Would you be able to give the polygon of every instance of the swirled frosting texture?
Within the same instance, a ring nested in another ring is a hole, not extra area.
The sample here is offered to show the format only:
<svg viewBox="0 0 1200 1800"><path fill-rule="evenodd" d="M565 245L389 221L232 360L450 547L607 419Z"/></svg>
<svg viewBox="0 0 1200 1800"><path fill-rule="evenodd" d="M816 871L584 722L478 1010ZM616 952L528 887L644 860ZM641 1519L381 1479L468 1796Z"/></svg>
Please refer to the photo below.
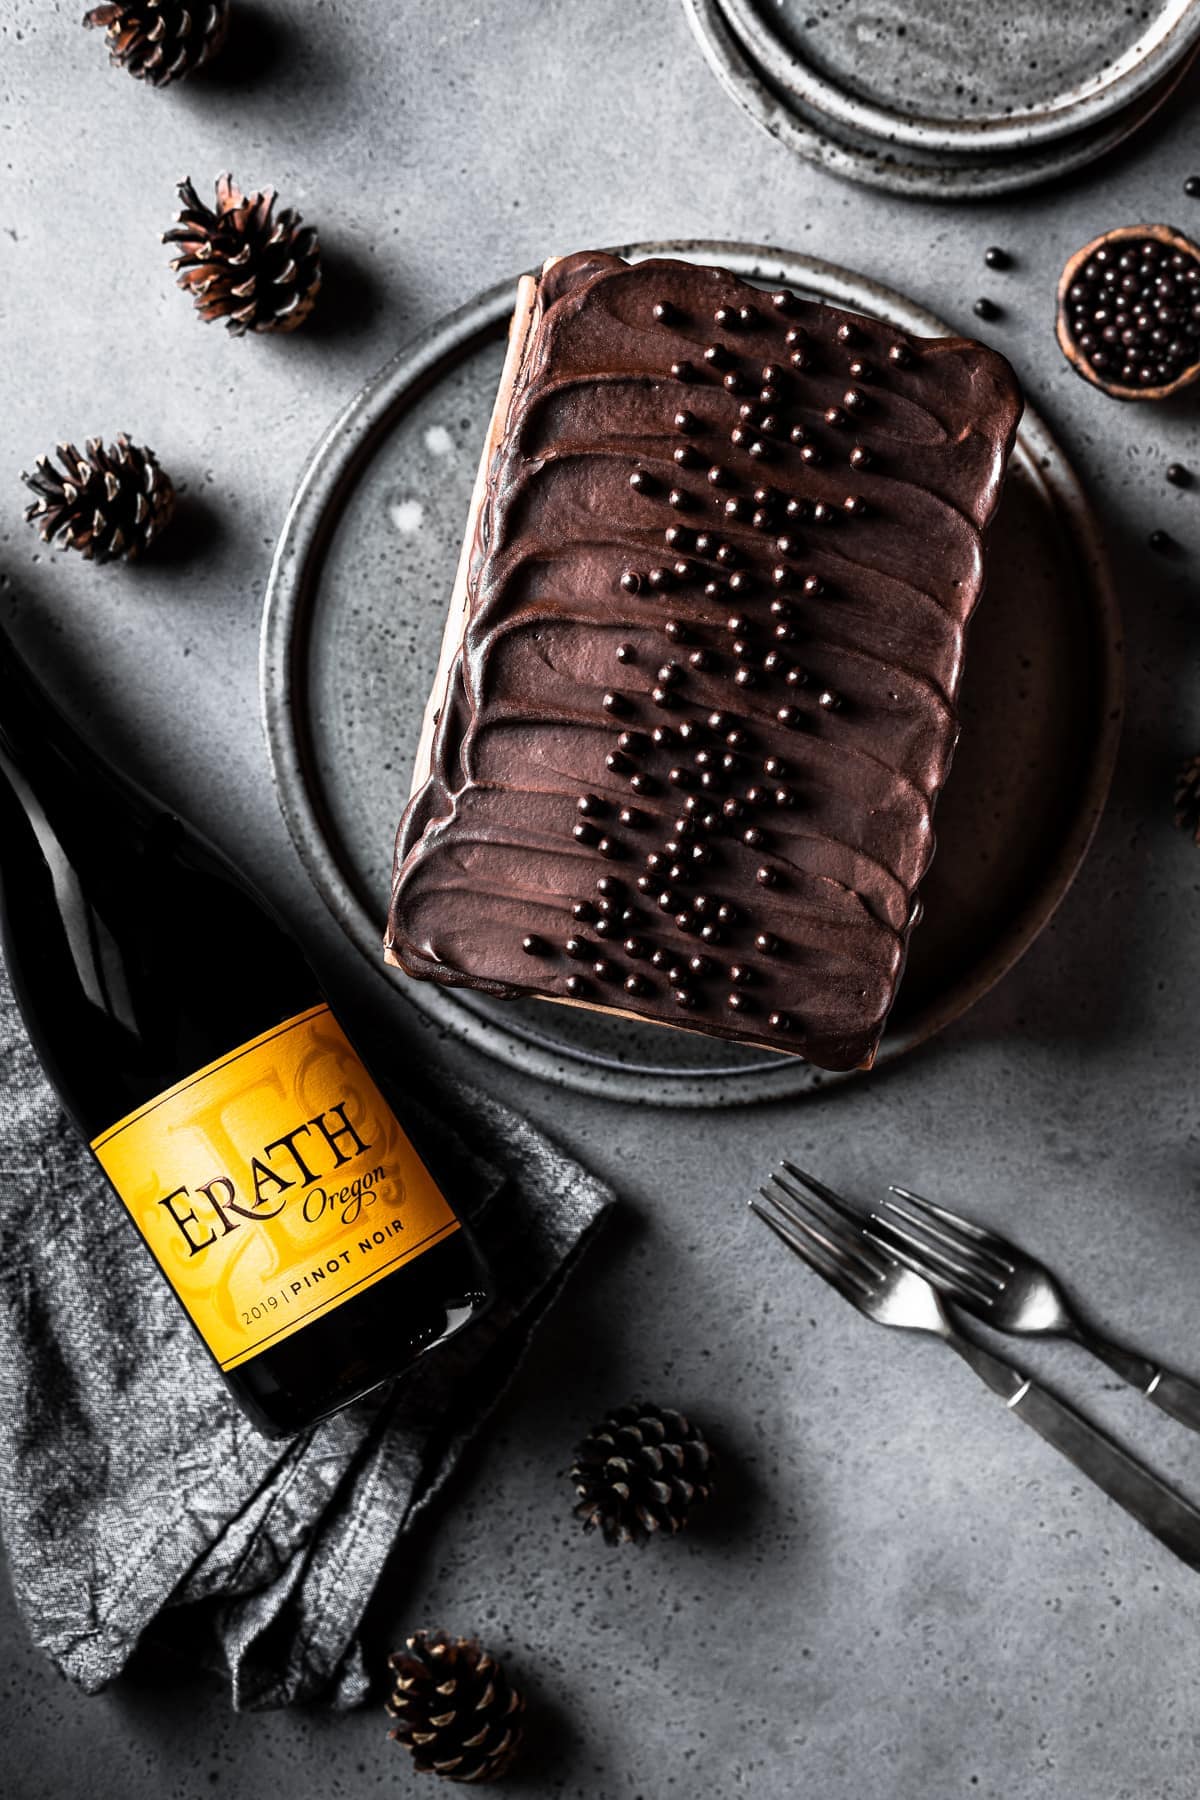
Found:
<svg viewBox="0 0 1200 1800"><path fill-rule="evenodd" d="M955 747L965 629L983 585L982 534L995 508L1022 404L1014 375L1000 356L968 340L916 340L876 321L750 287L722 269L590 254L553 263L543 275L472 523L463 636L449 661L428 763L400 826L386 953L412 975L494 992L578 1001L800 1054L830 1070L870 1064L901 976L918 886L933 853L932 813Z"/></svg>

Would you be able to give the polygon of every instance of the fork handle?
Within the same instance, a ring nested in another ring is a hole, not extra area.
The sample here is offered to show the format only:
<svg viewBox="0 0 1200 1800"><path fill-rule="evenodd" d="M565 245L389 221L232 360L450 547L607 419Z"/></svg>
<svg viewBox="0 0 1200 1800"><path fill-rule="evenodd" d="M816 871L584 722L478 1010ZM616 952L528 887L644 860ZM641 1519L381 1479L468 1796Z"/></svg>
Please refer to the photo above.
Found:
<svg viewBox="0 0 1200 1800"><path fill-rule="evenodd" d="M981 1346L950 1328L944 1338L990 1388L1004 1398L1008 1407L1189 1566L1200 1569L1200 1512L1075 1410Z"/></svg>
<svg viewBox="0 0 1200 1800"><path fill-rule="evenodd" d="M1200 1430L1200 1386L1177 1373L1163 1368L1080 1325L1074 1334L1079 1342L1125 1381L1137 1388L1167 1415L1195 1430Z"/></svg>

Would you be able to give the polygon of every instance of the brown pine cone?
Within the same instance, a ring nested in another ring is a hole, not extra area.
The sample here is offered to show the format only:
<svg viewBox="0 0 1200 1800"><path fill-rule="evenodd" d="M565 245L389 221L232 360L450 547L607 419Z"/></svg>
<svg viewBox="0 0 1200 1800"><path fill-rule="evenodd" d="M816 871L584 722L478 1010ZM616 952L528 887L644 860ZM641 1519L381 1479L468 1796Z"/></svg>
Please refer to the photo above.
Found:
<svg viewBox="0 0 1200 1800"><path fill-rule="evenodd" d="M321 284L321 262L317 233L290 209L273 216L276 195L273 189L245 196L227 173L217 180L215 209L203 204L190 180L181 181L178 191L182 206L177 222L162 238L179 249L172 263L180 287L192 294L197 311L207 321L224 319L230 332L291 332L311 313Z"/></svg>
<svg viewBox="0 0 1200 1800"><path fill-rule="evenodd" d="M126 434L120 433L115 444L105 447L99 437L86 441L84 456L71 444L57 446L61 471L45 456L38 457L34 474L22 473L22 479L38 498L26 508L25 519L36 526L45 542L55 540L102 564L120 558L135 560L161 532L173 514L176 491L149 448L134 445Z"/></svg>
<svg viewBox="0 0 1200 1800"><path fill-rule="evenodd" d="M116 3L93 6L84 16L83 25L105 29L112 64L125 68L132 75L159 88L193 72L218 52L228 32L229 0L120 0Z"/></svg>
<svg viewBox="0 0 1200 1800"><path fill-rule="evenodd" d="M441 1632L421 1632L408 1637L405 1649L394 1652L388 1660L395 1680L386 1710L398 1723L389 1736L410 1751L415 1769L460 1782L485 1782L503 1776L516 1755L522 1736L520 1718L524 1704L521 1694L510 1685L501 1665L472 1638L452 1638Z"/></svg>
<svg viewBox="0 0 1200 1800"><path fill-rule="evenodd" d="M700 1430L678 1412L635 1401L611 1412L578 1447L570 1474L579 1498L573 1510L587 1531L599 1528L608 1544L643 1543L656 1532L676 1533L685 1527L693 1509L711 1495L716 1458Z"/></svg>

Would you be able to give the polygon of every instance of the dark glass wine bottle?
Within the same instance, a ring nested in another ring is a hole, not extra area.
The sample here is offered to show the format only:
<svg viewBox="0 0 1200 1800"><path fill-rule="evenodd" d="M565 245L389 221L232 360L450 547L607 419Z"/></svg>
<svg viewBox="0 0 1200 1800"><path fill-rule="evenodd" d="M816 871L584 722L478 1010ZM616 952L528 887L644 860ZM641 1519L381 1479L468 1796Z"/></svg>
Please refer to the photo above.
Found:
<svg viewBox="0 0 1200 1800"><path fill-rule="evenodd" d="M260 896L213 846L96 756L55 708L0 632L0 939L19 1007L46 1071L245 1411L268 1435L292 1434L372 1389L479 1315L488 1302L487 1278L477 1250L336 1021L306 956Z"/></svg>

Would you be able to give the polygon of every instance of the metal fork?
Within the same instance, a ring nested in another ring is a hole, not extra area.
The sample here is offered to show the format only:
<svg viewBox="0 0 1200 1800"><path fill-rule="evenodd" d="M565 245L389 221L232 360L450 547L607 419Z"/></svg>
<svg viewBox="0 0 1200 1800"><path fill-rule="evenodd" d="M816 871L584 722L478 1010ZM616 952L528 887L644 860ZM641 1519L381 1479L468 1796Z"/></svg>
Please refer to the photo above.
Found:
<svg viewBox="0 0 1200 1800"><path fill-rule="evenodd" d="M1016 1334L1061 1336L1083 1346L1175 1420L1200 1431L1200 1386L1103 1337L1076 1315L1055 1277L1041 1264L998 1235L902 1187L892 1185L883 1211L872 1214L869 1232L897 1260L915 1268L958 1305L998 1330Z"/></svg>
<svg viewBox="0 0 1200 1800"><path fill-rule="evenodd" d="M785 1161L748 1205L784 1243L864 1315L884 1325L927 1333L944 1340L1013 1411L1186 1563L1200 1569L1200 1512L1069 1406L956 1328L932 1282L916 1271L912 1256L899 1261L877 1235L868 1235L869 1221L827 1186Z"/></svg>

